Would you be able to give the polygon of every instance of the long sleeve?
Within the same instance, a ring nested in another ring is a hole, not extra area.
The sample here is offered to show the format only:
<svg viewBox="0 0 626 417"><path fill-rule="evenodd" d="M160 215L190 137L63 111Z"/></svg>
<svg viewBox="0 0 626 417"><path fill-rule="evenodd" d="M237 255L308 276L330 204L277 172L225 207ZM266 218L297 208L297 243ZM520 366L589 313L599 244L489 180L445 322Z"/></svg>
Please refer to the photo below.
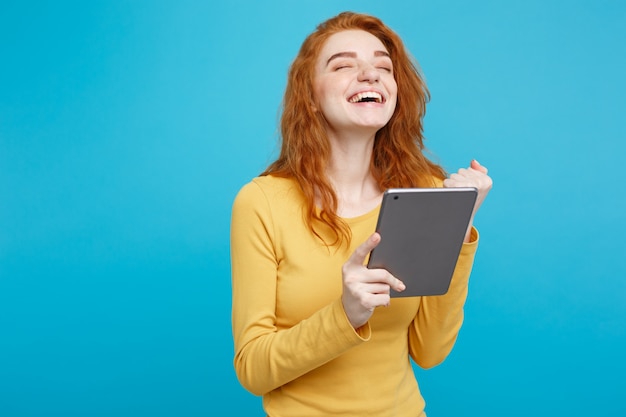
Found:
<svg viewBox="0 0 626 417"><path fill-rule="evenodd" d="M235 349L235 359L234 364L237 376L244 387L256 395L265 394L332 360L347 350L364 342L369 336L369 327L365 327L360 335L354 331L347 320L339 296L303 320L290 326L278 325L277 320L279 272L283 256L281 248L282 229L291 222L289 210L282 210L280 204L275 204L281 196L270 195L253 181L240 191L233 204L231 224L231 257L233 298L232 303L232 320ZM299 213L292 222L303 222ZM289 293L280 295L289 298ZM276 225L279 218L281 226Z"/></svg>
<svg viewBox="0 0 626 417"><path fill-rule="evenodd" d="M470 241L463 244L448 292L443 295L422 297L418 313L409 329L409 353L416 363L423 368L429 368L437 365L445 359L452 349L455 343L464 318L463 308L467 297L469 279L478 243L478 233L476 229L472 229Z"/></svg>

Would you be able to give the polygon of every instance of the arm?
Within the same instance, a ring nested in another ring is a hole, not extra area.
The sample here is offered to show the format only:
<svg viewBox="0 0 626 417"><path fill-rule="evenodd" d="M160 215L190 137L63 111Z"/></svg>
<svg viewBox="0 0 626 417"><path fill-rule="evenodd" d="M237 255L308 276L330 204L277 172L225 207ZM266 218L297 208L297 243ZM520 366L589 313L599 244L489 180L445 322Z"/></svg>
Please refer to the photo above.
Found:
<svg viewBox="0 0 626 417"><path fill-rule="evenodd" d="M418 313L409 330L409 351L411 356L418 365L423 368L429 368L437 365L443 361L453 348L464 317L463 309L468 291L468 283L478 242L478 232L473 228L469 237L469 242L463 244L448 292L443 295L422 297Z"/></svg>
<svg viewBox="0 0 626 417"><path fill-rule="evenodd" d="M409 332L409 347L411 356L419 366L426 368L432 367L442 362L447 356L453 347L463 321L463 308L468 294L468 283L478 243L478 234L472 223L476 213L492 187L492 180L487 174L488 170L474 159L468 168L460 169L443 182L443 187L475 187L478 193L464 241L448 292L440 296L422 297L418 313Z"/></svg>
<svg viewBox="0 0 626 417"><path fill-rule="evenodd" d="M241 189L233 205L231 231L231 257L233 296L232 305L232 319L235 348L234 366L239 380L244 387L256 395L261 395L283 385L337 357L347 350L365 341L369 336L369 326L364 326L357 331L353 329L344 312L340 298L324 307L305 320L287 329L279 329L277 325L276 307L277 303L276 285L279 261L277 251L276 221L280 218L274 218L270 202L259 186L253 183Z"/></svg>
<svg viewBox="0 0 626 417"><path fill-rule="evenodd" d="M470 236L473 226L474 217L479 208L492 187L492 180L488 175L488 169L475 160L472 160L468 168L462 168L443 181L443 187L475 187L478 192L477 197L466 234L465 239L466 243L470 241Z"/></svg>

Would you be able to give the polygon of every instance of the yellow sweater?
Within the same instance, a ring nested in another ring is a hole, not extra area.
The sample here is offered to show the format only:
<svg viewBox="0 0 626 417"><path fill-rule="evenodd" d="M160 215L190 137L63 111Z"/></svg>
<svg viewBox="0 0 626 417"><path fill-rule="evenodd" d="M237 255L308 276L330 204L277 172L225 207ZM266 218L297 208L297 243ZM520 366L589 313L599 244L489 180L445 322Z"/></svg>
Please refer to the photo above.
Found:
<svg viewBox="0 0 626 417"><path fill-rule="evenodd" d="M262 395L265 412L273 417L338 416L424 416L424 403L411 366L410 357L421 367L428 368L441 363L452 349L463 320L463 306L466 298L469 278L478 241L477 231L473 230L470 243L464 243L448 294L442 296L393 298L389 307L378 307L367 324L354 331L344 312L341 301L342 284L341 267L355 248L374 232L379 208L355 218L345 219L352 230L352 242L349 249L328 248L309 231L303 219L304 199L295 181L271 176L257 177L241 189L233 204L231 229L232 303L232 319L235 350L234 366L240 383L254 395Z"/></svg>

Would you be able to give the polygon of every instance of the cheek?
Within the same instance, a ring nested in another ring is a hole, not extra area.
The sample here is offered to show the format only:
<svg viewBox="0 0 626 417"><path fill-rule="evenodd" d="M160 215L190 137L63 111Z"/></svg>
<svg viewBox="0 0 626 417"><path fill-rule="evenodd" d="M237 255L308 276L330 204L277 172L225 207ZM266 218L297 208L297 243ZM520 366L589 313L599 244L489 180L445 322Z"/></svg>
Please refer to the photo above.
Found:
<svg viewBox="0 0 626 417"><path fill-rule="evenodd" d="M398 89L397 84L394 78L391 78L388 84L388 90L391 95L396 96L397 96Z"/></svg>
<svg viewBox="0 0 626 417"><path fill-rule="evenodd" d="M397 92L398 94L397 87L397 86L394 81L393 83L389 85L388 91L390 95L390 100L393 100L393 108L395 112L395 110L397 103Z"/></svg>
<svg viewBox="0 0 626 417"><path fill-rule="evenodd" d="M323 105L323 104L328 97L329 95L329 90L327 87L326 83L322 81L318 81L314 86L313 93L313 97L316 103L320 104L318 105Z"/></svg>

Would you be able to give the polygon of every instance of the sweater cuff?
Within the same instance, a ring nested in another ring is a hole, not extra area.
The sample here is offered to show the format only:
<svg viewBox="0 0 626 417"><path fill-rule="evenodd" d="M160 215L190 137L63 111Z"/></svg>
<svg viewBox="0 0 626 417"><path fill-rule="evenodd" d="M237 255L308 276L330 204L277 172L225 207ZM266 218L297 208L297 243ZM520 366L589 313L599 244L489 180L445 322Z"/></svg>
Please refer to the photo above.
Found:
<svg viewBox="0 0 626 417"><path fill-rule="evenodd" d="M479 241L479 234L477 230L473 225L471 230L469 242L464 242L461 249L461 252L471 251L475 251Z"/></svg>
<svg viewBox="0 0 626 417"><path fill-rule="evenodd" d="M371 337L371 328L369 322L366 323L362 326L356 329L353 328L345 312L341 299L339 298L333 303L332 307L334 316L336 321L340 326L340 327L343 332L347 337L351 337L357 339L362 342L368 341Z"/></svg>

